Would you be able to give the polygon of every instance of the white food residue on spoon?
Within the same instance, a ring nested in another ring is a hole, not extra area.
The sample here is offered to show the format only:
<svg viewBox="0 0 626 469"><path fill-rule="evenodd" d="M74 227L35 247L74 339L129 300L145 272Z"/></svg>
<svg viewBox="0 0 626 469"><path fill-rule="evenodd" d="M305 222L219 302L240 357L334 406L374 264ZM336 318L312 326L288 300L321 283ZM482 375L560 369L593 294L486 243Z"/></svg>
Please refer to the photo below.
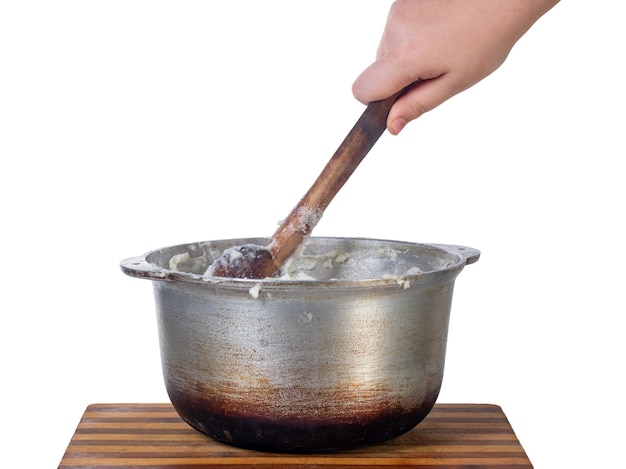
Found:
<svg viewBox="0 0 626 469"><path fill-rule="evenodd" d="M324 213L322 209L318 208L312 208L304 206L301 206L294 209L296 211L287 219L283 220L278 223L282 232L282 236L290 236L297 232L304 234L305 238L298 250L301 251L306 242L306 239L314 227L318 224ZM277 240L273 239L267 247L271 251L275 246L274 244ZM282 225L288 220L290 220L288 224L284 226Z"/></svg>

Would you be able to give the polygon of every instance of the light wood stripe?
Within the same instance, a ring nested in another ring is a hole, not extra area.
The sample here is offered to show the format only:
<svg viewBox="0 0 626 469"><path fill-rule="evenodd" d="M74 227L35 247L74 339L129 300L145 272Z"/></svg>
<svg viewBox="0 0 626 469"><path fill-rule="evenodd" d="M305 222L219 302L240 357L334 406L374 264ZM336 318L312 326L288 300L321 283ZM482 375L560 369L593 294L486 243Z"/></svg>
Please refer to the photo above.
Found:
<svg viewBox="0 0 626 469"><path fill-rule="evenodd" d="M174 431L181 430L186 430L190 428L186 423L180 420L177 422L136 422L132 420L124 423L116 422L93 422L89 421L83 422L82 427L83 430L94 429L109 429L114 430L122 428L127 429L149 430L150 429L166 429Z"/></svg>
<svg viewBox="0 0 626 469"><path fill-rule="evenodd" d="M151 412L131 411L115 411L87 410L82 417L85 419L96 419L100 420L115 419L135 419L139 418L144 419L173 419L178 418L178 414L171 408L167 411ZM469 412L460 412L440 411L435 408L429 415L430 419L442 420L449 419L457 421L464 420L500 420L504 419L502 412L495 411Z"/></svg>
<svg viewBox="0 0 626 469"><path fill-rule="evenodd" d="M131 411L123 412L101 411L86 411L83 416L84 419L96 419L100 420L115 419L171 419L178 418L178 414L172 410L167 412L141 412Z"/></svg>
<svg viewBox="0 0 626 469"><path fill-rule="evenodd" d="M497 406L477 404L438 404L424 421L411 431L387 443L340 452L309 455L263 453L224 445L194 430L181 420L170 404L94 404L87 408L60 464L58 469L126 469L149 467L162 469L223 467L258 468L282 467L287 468L329 467L342 468L362 466L397 467L528 469L532 466L501 409Z"/></svg>
<svg viewBox="0 0 626 469"><path fill-rule="evenodd" d="M181 446L169 445L119 445L111 446L107 445L103 446L90 445L88 446L72 445L67 449L67 454L84 453L120 453L127 454L137 452L171 453L204 454L208 452L206 446L193 446L185 445ZM487 453L496 452L510 453L513 452L521 452L518 446L491 446L478 448L471 446L428 445L423 447L394 447L393 452L403 452L422 453L426 452L441 453L469 453L478 451ZM215 451L223 452L224 448L214 448Z"/></svg>
<svg viewBox="0 0 626 469"><path fill-rule="evenodd" d="M109 430L114 434L123 424L123 430L136 430L140 431L161 430L171 430L172 432L190 430L190 428L186 423L181 421L176 423L152 422L136 422L130 421L125 423L113 422L84 422L82 426L82 431L88 433L89 430ZM437 423L436 432L461 433L471 431L476 432L485 431L496 432L501 431L506 432L510 427L507 423L486 423L446 422L444 423Z"/></svg>
<svg viewBox="0 0 626 469"><path fill-rule="evenodd" d="M193 430L191 431L194 433L182 434L174 432L170 433L154 433L132 434L132 442L165 441L187 441L191 443L198 442L207 445L207 441L212 442L209 438ZM449 434L446 434L446 440L450 442L461 441L472 441L479 443L490 440L497 441L508 441L518 445L518 440L514 434L492 434L488 433L482 434L469 434L465 433ZM101 440L120 441L129 441L129 434L121 433L76 433L72 439L73 442L84 441L97 441ZM393 444L394 448L400 445L394 442L389 444Z"/></svg>

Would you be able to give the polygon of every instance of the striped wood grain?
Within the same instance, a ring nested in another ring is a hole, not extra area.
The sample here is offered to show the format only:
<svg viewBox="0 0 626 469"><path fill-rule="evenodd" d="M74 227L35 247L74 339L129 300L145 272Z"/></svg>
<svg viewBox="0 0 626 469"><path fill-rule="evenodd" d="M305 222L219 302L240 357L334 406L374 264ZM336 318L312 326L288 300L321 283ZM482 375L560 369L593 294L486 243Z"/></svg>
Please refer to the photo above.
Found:
<svg viewBox="0 0 626 469"><path fill-rule="evenodd" d="M456 468L512 469L533 468L500 407L486 404L437 404L425 420L408 433L383 444L345 451L322 454L301 455L266 453L236 448L223 444L195 431L180 419L170 404L93 404L87 408L60 464L58 469L129 469L154 468L158 469L227 468L345 468L361 466L399 468Z"/></svg>

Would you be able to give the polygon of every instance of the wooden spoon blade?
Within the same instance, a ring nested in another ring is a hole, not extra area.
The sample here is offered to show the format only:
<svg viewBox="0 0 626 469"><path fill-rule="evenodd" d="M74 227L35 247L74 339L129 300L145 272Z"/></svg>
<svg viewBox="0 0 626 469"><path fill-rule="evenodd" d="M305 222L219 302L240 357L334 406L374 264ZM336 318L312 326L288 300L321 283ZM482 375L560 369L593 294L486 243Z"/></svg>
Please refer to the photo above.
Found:
<svg viewBox="0 0 626 469"><path fill-rule="evenodd" d="M266 248L262 246L251 244L247 244L230 248L224 251L221 256L214 261L206 272L207 275L220 277L258 279L275 276L281 270L276 268L273 261L271 252Z"/></svg>

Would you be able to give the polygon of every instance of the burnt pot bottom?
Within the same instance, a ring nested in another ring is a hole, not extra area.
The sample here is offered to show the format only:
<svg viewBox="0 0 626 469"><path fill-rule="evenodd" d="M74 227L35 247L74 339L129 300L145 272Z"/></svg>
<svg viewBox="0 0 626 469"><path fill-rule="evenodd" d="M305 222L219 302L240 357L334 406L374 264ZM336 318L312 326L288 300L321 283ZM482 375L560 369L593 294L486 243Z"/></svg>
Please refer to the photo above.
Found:
<svg viewBox="0 0 626 469"><path fill-rule="evenodd" d="M425 399L419 407L410 411L398 410L375 415L356 415L348 419L316 419L305 416L288 419L274 419L270 416L251 415L244 413L232 412L226 413L217 409L215 405L196 396L192 398L188 395L170 390L169 395L174 408L183 420L196 430L226 444L242 448L268 452L299 453L325 452L360 447L383 442L404 434L413 428L426 417L434 405L437 395Z"/></svg>

